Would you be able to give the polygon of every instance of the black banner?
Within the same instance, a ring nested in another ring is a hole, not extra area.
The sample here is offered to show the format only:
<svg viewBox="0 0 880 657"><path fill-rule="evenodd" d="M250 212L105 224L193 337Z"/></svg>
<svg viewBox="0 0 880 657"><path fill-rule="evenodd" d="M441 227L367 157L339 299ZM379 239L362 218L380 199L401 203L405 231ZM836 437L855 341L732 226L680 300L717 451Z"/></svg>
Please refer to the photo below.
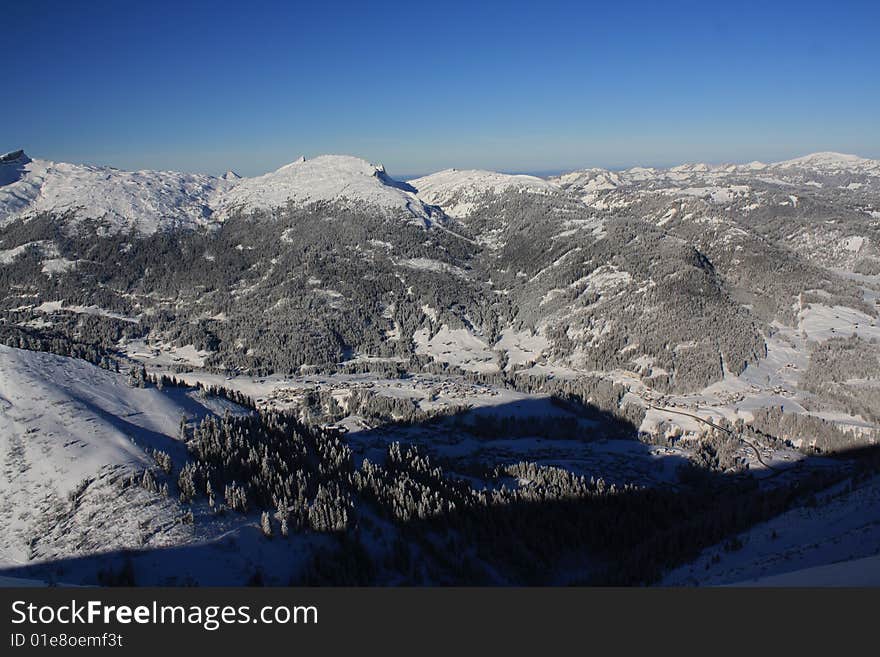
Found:
<svg viewBox="0 0 880 657"><path fill-rule="evenodd" d="M193 645L208 655L284 649L286 654L315 651L334 656L344 650L359 650L371 655L435 653L442 650L471 655L478 649L490 649L490 654L545 654L565 646L582 654L600 649L631 654L636 650L686 649L709 653L721 647L763 652L770 647L786 651L827 649L838 653L873 638L873 625L880 594L877 590L809 589L738 590L608 589L310 589L144 588L138 589L0 588L3 608L2 654L59 654L69 652L115 651L119 654L154 654Z"/></svg>

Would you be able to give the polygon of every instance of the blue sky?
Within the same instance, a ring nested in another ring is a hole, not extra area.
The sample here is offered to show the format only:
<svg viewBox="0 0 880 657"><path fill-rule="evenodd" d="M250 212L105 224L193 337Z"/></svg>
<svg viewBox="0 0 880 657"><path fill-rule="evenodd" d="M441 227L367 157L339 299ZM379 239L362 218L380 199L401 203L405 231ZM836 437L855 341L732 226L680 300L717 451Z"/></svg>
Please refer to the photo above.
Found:
<svg viewBox="0 0 880 657"><path fill-rule="evenodd" d="M665 165L689 161L776 160L820 150L837 150L880 159L880 2L711 2L415 2L143 2L7 2L3 4L5 61L0 108L0 151L23 147L33 156L130 168L161 168L219 173L230 167L247 176L265 172L303 155L349 152L386 165L391 174L423 173L451 166L539 172L589 166Z"/></svg>

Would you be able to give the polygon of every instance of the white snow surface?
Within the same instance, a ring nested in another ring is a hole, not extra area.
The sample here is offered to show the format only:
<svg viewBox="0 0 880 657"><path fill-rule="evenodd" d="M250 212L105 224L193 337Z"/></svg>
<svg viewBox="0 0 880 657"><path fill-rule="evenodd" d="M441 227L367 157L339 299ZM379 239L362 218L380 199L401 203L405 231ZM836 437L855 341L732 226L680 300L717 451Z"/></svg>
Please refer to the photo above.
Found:
<svg viewBox="0 0 880 657"><path fill-rule="evenodd" d="M485 341L464 328L450 329L446 324L442 324L438 331L432 335L430 330L426 328L417 330L414 334L415 350L417 354L427 355L436 361L450 364L467 371L489 373L498 372L498 367L495 354Z"/></svg>

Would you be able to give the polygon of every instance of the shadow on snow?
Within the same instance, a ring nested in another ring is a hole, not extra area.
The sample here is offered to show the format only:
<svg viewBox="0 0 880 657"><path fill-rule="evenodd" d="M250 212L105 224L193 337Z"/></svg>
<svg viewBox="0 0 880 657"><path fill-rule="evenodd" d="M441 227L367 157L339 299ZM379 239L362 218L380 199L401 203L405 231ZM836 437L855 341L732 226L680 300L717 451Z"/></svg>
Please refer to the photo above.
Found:
<svg viewBox="0 0 880 657"><path fill-rule="evenodd" d="M479 472L525 460L563 468L586 477L607 478L610 486L603 493L551 499L521 499L454 510L436 516L402 522L384 516L366 500L356 509L356 520L347 531L328 533L305 532L269 539L259 533L259 514L237 515L231 531L203 543L142 550L126 550L72 557L0 570L0 576L73 584L174 585L304 584L347 585L567 585L571 584L640 585L655 583L667 570L694 559L702 550L800 504L809 503L814 494L846 478L880 470L880 447L866 447L824 456L810 456L769 478L697 469L680 454L657 455L657 450L638 441L635 426L598 408L545 398L531 398L490 407L483 407L415 423L398 423L347 435L356 464L367 458L376 463L388 443L413 443L443 466L444 473L477 482ZM121 418L108 418L125 431L132 430L151 446L167 450L172 438L145 433ZM206 508L196 514L197 523L211 518Z"/></svg>

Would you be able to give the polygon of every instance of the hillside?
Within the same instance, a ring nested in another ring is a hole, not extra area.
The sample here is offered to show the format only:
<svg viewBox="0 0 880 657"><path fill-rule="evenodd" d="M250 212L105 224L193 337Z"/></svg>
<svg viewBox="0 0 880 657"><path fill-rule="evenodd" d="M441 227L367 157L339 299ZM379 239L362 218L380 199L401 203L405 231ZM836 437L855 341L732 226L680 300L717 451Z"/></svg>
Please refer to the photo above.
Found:
<svg viewBox="0 0 880 657"><path fill-rule="evenodd" d="M119 493L117 483L133 473L155 465L153 451L162 451L179 460L184 450L177 437L182 416L191 421L228 411L241 412L235 404L201 394L193 388L171 388L161 391L130 384L127 375L105 370L83 361L50 354L14 349L0 345L0 451L4 472L0 487L2 503L0 562L7 566L51 557L130 547L158 546L181 540L183 528L173 520L184 513L166 500L151 500L143 489L132 488Z"/></svg>

